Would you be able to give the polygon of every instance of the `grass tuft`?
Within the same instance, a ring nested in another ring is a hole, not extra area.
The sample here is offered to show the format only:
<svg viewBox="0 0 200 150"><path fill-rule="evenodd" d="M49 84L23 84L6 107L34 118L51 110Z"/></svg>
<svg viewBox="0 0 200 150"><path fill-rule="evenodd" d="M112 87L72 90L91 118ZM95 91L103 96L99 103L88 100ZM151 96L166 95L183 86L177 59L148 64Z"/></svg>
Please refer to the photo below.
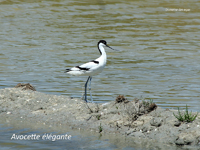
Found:
<svg viewBox="0 0 200 150"><path fill-rule="evenodd" d="M100 120L101 115L98 115L96 116L97 120Z"/></svg>
<svg viewBox="0 0 200 150"><path fill-rule="evenodd" d="M100 133L103 131L103 127L101 126L101 122L99 128L98 126L99 130L99 134Z"/></svg>
<svg viewBox="0 0 200 150"><path fill-rule="evenodd" d="M150 111L151 111L157 108L157 106L153 101L151 98L149 101L142 100L142 102L145 108L146 108Z"/></svg>
<svg viewBox="0 0 200 150"><path fill-rule="evenodd" d="M178 108L178 115L175 115L173 112L173 114L179 121L184 122L189 122L187 123L194 121L196 118L198 114L198 111L196 115L192 115L192 110L189 114L188 110L188 106L186 104L186 109L184 114L181 113L179 107Z"/></svg>

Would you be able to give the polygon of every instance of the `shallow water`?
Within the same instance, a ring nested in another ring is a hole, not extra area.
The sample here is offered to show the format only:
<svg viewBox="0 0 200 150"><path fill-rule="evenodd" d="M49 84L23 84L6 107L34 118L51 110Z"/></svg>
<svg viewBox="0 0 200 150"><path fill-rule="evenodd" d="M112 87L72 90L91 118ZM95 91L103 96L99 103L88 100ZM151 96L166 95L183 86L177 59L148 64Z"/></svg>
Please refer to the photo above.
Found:
<svg viewBox="0 0 200 150"><path fill-rule="evenodd" d="M88 132L82 130L74 129L67 129L67 127L60 129L60 131L54 131L55 129L49 129L45 127L45 129L42 129L41 126L39 128L36 124L36 131L35 129L25 128L28 127L25 122L21 124L21 127L15 125L15 127L8 127L8 125L3 125L1 121L3 120L0 120L0 143L1 149L7 149L12 150L10 149L19 150L24 149L33 150L37 149L40 150L44 150L67 149L72 149L76 150L83 149L102 150L106 149L115 150L121 149L126 150L132 149L133 150L137 149L138 150L142 150L141 146L146 148L144 149L151 149L149 148L140 144L142 143L129 142L124 139L126 138L117 138L119 137L113 138L117 135L103 136L100 133ZM22 124L26 124L26 125L22 125ZM69 132L65 131L69 130ZM140 145L140 147L137 146ZM34 125L29 125L32 126Z"/></svg>
<svg viewBox="0 0 200 150"><path fill-rule="evenodd" d="M110 149L115 149L118 147L113 144L109 143L108 140L98 140L98 137L94 136L85 137L80 135L73 135L70 133L61 133L63 134L53 132L37 131L33 131L27 128L19 130L14 129L7 127L0 127L0 134L1 132L0 142L1 148L6 149L37 149L41 150L66 149L102 149L108 147L110 147ZM72 136L69 138L67 137Z"/></svg>
<svg viewBox="0 0 200 150"><path fill-rule="evenodd" d="M177 1L133 1L129 0L121 1L86 1L82 2L78 1L57 0L51 1L26 1L18 0L14 1L0 1L0 26L1 30L0 37L1 42L0 49L0 88L13 87L18 83L30 83L36 87L37 91L53 94L58 94L69 95L73 97L82 97L83 85L88 77L74 77L64 73L65 69L81 64L99 57L99 53L96 46L97 42L101 39L105 39L111 47L122 50L116 53L106 48L108 57L107 65L103 72L93 78L92 87L92 93L96 102L113 101L118 94L123 94L130 100L135 97L152 99L159 105L163 107L189 106L194 110L199 111L200 100L199 99L200 84L199 37L200 39L199 3L192 3L186 0L182 4Z"/></svg>

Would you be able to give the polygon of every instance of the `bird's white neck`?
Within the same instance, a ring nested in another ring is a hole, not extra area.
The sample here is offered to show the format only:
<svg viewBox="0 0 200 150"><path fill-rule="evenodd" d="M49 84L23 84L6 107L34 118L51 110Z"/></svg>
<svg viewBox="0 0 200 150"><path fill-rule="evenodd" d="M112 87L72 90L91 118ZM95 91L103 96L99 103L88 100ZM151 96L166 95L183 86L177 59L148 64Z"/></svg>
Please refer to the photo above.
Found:
<svg viewBox="0 0 200 150"><path fill-rule="evenodd" d="M101 55L105 55L106 57L106 53L104 47L103 48L104 45L100 43L98 46L99 51Z"/></svg>
<svg viewBox="0 0 200 150"><path fill-rule="evenodd" d="M101 55L99 58L101 61L102 59L101 64L104 65L105 65L107 60L107 58L105 50L103 46L104 46L104 45L100 43L98 46L99 51Z"/></svg>

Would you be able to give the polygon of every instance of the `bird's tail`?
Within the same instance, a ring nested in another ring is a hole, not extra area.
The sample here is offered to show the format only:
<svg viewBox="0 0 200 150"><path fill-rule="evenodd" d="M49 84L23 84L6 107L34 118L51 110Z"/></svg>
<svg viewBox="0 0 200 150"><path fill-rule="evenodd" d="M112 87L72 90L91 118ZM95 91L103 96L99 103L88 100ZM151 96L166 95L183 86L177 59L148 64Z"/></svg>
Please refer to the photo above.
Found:
<svg viewBox="0 0 200 150"><path fill-rule="evenodd" d="M66 69L65 73L70 72L72 70L70 69Z"/></svg>

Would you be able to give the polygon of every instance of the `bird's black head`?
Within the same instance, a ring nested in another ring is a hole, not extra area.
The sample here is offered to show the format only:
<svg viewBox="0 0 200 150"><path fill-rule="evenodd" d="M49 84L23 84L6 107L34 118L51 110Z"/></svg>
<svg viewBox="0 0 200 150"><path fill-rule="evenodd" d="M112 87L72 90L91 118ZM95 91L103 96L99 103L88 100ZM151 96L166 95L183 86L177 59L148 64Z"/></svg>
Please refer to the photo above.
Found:
<svg viewBox="0 0 200 150"><path fill-rule="evenodd" d="M101 42L102 43L107 46L107 42L105 40L101 40L98 42L98 46Z"/></svg>
<svg viewBox="0 0 200 150"><path fill-rule="evenodd" d="M99 50L100 54L102 54L102 53L99 47L102 46L105 46L113 50L118 51L120 51L112 48L113 47L108 46L106 41L104 40L100 40L97 45L97 46ZM104 45L102 45L102 44L103 44Z"/></svg>

